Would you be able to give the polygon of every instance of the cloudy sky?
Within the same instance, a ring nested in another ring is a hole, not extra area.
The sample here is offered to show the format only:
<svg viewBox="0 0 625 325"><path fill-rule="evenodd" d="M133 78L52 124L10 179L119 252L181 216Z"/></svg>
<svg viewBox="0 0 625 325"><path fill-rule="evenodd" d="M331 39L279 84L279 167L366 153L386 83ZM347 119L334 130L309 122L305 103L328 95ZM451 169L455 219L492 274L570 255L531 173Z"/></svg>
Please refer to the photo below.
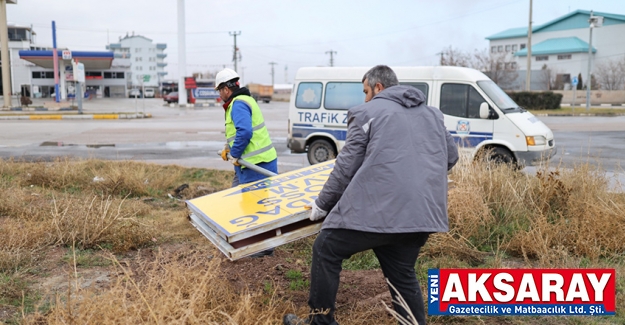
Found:
<svg viewBox="0 0 625 325"><path fill-rule="evenodd" d="M393 0L380 1L360 0L234 0L228 1L186 0L186 26L187 76L194 72L217 71L225 65L232 67L233 30L242 33L236 38L242 60L237 64L245 82L271 83L271 62L275 62L275 83L292 82L298 68L306 66L329 66L331 56L325 52L334 51L334 66L370 66L381 64L400 66L437 64L440 51L450 46L464 51L483 50L489 45L485 37L510 28L528 26L529 0ZM55 20L57 27L57 46L75 50L105 51L105 44L117 42L120 36L133 33L145 36L157 43L167 43L167 79L178 78L177 21L177 0L18 0L18 5L7 5L8 23L32 26L37 34L36 42L43 46L52 46L51 21ZM625 15L625 0L533 0L533 24L542 24L578 9Z"/></svg>

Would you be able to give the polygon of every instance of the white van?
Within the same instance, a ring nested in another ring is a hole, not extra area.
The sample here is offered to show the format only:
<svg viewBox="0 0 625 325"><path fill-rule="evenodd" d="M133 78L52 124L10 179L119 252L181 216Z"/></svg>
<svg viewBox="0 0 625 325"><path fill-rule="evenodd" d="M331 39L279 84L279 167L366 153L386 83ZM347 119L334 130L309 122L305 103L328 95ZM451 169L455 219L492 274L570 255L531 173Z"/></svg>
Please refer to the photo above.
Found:
<svg viewBox="0 0 625 325"><path fill-rule="evenodd" d="M155 94L155 92L153 88L145 88L144 91L144 96L147 98L154 98Z"/></svg>
<svg viewBox="0 0 625 325"><path fill-rule="evenodd" d="M490 152L490 159L517 164L518 166L533 165L543 159L550 159L556 152L552 131L535 116L519 106L486 75L474 69L459 67L438 66L434 67L397 67L393 68L401 84L414 86L426 95L426 104L438 108L443 112L446 126L454 138L461 152L475 157L479 152ZM347 109L365 102L361 79L370 67L312 67L298 69L289 106L289 120L287 146L295 153L308 152L308 159L311 165L335 158L343 146L347 131Z"/></svg>

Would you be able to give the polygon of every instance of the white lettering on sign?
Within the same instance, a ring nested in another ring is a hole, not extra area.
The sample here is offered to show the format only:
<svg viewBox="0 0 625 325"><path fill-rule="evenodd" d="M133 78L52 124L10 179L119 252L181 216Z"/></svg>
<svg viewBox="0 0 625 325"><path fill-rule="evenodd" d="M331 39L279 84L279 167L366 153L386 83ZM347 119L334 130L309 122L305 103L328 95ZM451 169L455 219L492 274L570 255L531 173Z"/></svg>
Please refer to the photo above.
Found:
<svg viewBox="0 0 625 325"><path fill-rule="evenodd" d="M299 116L299 122L317 123L336 124L347 124L347 113L324 113L298 112Z"/></svg>

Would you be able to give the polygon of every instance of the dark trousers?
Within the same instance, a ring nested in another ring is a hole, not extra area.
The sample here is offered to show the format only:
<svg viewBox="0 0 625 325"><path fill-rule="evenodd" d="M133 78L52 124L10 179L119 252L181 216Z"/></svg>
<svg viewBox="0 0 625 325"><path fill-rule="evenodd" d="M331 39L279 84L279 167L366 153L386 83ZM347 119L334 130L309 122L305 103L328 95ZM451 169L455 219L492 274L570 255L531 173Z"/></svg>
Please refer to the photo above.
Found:
<svg viewBox="0 0 625 325"><path fill-rule="evenodd" d="M414 267L420 250L429 237L429 233L398 233L392 234L374 233L343 229L326 229L321 231L315 241L313 248L313 257L311 269L311 284L309 298L309 305L311 309L310 319L312 324L320 325L325 324L338 324L334 318L336 297L338 289L343 260L350 258L353 254L367 250L372 248L379 261L384 275L401 295L406 302L410 310L420 325L426 324L425 309L420 286L416 276ZM408 319L408 312L402 307L393 303L394 309L404 318ZM389 288L394 301L398 301L395 291Z"/></svg>

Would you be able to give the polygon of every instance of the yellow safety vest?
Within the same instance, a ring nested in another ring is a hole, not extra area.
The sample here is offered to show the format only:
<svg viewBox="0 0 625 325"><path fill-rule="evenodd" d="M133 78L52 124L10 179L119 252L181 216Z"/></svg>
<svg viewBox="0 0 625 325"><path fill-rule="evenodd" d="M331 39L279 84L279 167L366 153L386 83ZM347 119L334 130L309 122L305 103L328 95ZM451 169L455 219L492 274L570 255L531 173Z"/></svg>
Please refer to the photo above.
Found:
<svg viewBox="0 0 625 325"><path fill-rule="evenodd" d="M237 100L243 100L251 109L251 115L253 135L243 153L241 158L253 164L272 161L277 158L277 153L272 144L269 134L265 125L263 116L257 103L252 97L244 95L239 95L231 101L225 115L225 122L226 140L231 148L234 144L236 133L236 129L231 115L233 103Z"/></svg>

